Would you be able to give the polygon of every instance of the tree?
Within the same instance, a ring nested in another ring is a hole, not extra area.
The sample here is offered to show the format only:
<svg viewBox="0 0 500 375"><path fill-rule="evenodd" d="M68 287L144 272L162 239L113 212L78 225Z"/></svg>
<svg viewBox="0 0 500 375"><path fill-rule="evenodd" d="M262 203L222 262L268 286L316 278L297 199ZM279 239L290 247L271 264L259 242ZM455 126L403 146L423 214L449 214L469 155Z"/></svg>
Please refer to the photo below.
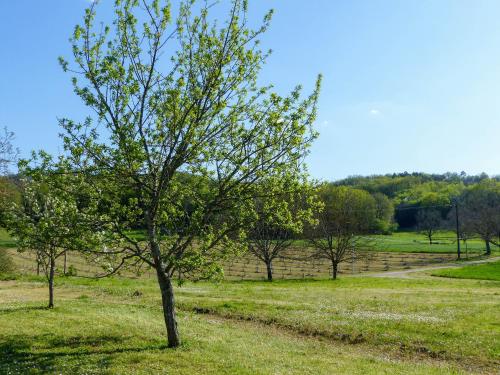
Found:
<svg viewBox="0 0 500 375"><path fill-rule="evenodd" d="M316 214L317 225L310 230L309 239L315 250L314 257L325 259L331 262L332 270L332 278L336 279L338 271L338 265L353 258L358 251L368 246L368 240L359 236L368 232L372 228L376 218L376 204L374 199L367 191L346 187L337 187L327 183L319 189L319 196L324 208Z"/></svg>
<svg viewBox="0 0 500 375"><path fill-rule="evenodd" d="M373 229L375 232L388 234L389 233L396 228L396 223L395 225L393 221L394 215L394 206L391 200L385 195L381 193L377 192L372 194L375 201L376 211L375 215L376 217L375 224Z"/></svg>
<svg viewBox="0 0 500 375"><path fill-rule="evenodd" d="M486 179L466 190L460 198L461 216L465 230L469 232L477 233L485 243L486 251L487 256L491 254L491 243L500 247L500 241L496 241L497 237L500 233L500 183L491 179Z"/></svg>
<svg viewBox="0 0 500 375"><path fill-rule="evenodd" d="M4 127L3 132L0 136L0 174L5 175L9 173L9 169L10 165L14 164L18 154L18 150L14 148L12 143L14 139L14 133L5 128Z"/></svg>
<svg viewBox="0 0 500 375"><path fill-rule="evenodd" d="M12 201L18 200L18 192L17 187L9 174L10 172L10 166L15 163L18 154L18 150L14 148L12 143L14 139L14 133L10 131L5 127L0 135L0 225L4 225L5 210L9 203Z"/></svg>
<svg viewBox="0 0 500 375"><path fill-rule="evenodd" d="M96 113L97 123L88 118L83 124L61 119L66 150L72 155L74 168L89 178L99 174L99 185L95 191L112 224L112 231L126 243L119 258L135 257L155 269L160 290L169 347L181 344L175 314L173 276L179 274L208 278L221 275L220 260L241 249L246 224L253 215L252 203L260 182L267 178L302 174L304 167L303 158L315 136L312 125L315 118L320 79L311 95L302 100L300 85L285 98L257 84L258 73L268 54L260 51L258 38L268 28L272 12L265 15L262 27L252 30L247 27L247 0L232 0L226 23L220 28L208 18L209 4L202 5L198 15L193 15L192 1L181 2L177 18L172 22L170 5L161 6L159 1L117 0L114 30L107 26L95 26L96 8L95 3L86 11L83 24L76 26L72 40L75 65L59 59L64 70L74 72L73 82L76 94ZM136 223L142 218L147 233L145 242L135 240L126 234L132 222ZM124 189L134 190L133 196L125 202L119 200ZM188 174L191 183L184 183Z"/></svg>
<svg viewBox="0 0 500 375"><path fill-rule="evenodd" d="M417 230L428 238L429 244L432 245L433 243L432 239L435 234L442 226L442 219L440 211L432 208L423 208L418 211L416 216L417 224Z"/></svg>
<svg viewBox="0 0 500 375"><path fill-rule="evenodd" d="M312 222L312 211L317 208L317 202L314 198L312 188L304 181L289 181L282 179L278 181L267 181L261 184L262 193L254 199L254 210L256 217L250 227L248 234L249 251L266 265L268 282L273 280L273 260L281 256L291 245L294 239L303 232L304 225Z"/></svg>
<svg viewBox="0 0 500 375"><path fill-rule="evenodd" d="M23 179L21 185L21 204L13 203L8 214L7 224L10 232L16 239L19 251L34 251L47 279L49 291L49 308L54 308L54 281L56 269L56 260L70 250L81 251L87 247L98 246L100 235L99 231L95 224L94 216L88 216L85 211L94 212L92 207L82 208L76 198L83 193L75 189L81 189L81 184L74 183L74 177L68 171L64 162L61 160L53 166L52 159L46 154L42 152L36 160L40 160L41 166L30 168L27 161L21 161L19 165L19 171Z"/></svg>

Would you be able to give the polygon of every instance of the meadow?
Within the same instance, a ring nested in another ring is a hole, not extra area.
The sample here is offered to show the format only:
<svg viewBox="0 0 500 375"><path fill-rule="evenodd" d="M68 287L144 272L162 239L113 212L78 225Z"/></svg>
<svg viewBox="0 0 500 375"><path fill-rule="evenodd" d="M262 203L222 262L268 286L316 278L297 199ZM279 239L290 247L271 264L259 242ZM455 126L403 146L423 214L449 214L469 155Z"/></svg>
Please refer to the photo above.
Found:
<svg viewBox="0 0 500 375"><path fill-rule="evenodd" d="M0 281L0 373L121 374L191 374L195 373L238 374L373 374L385 373L426 374L494 373L500 364L500 281L432 277L429 273L418 273L410 278L345 277L336 281L324 280L263 282L251 281L212 283L207 282L187 283L176 288L180 327L184 340L180 349L166 349L158 288L154 280L122 278L96 280L76 277L58 277L56 289L56 307L52 310L45 309L47 291L42 279L31 276L17 276L16 280Z"/></svg>
<svg viewBox="0 0 500 375"><path fill-rule="evenodd" d="M433 276L438 276L454 278L463 279L474 279L491 280L500 281L500 261L498 262L494 262L483 264L472 265L455 269L446 269L437 271L432 273Z"/></svg>

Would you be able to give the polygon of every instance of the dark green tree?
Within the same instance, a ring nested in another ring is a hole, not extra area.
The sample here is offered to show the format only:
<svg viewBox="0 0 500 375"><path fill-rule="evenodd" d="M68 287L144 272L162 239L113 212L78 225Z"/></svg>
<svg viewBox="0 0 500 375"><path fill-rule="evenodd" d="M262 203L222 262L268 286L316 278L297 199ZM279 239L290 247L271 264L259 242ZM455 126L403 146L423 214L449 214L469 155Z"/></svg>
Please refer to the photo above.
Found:
<svg viewBox="0 0 500 375"><path fill-rule="evenodd" d="M486 251L487 256L491 254L491 244L500 246L500 182L491 179L487 179L471 187L462 194L460 201L461 220L465 231L478 234L485 243Z"/></svg>

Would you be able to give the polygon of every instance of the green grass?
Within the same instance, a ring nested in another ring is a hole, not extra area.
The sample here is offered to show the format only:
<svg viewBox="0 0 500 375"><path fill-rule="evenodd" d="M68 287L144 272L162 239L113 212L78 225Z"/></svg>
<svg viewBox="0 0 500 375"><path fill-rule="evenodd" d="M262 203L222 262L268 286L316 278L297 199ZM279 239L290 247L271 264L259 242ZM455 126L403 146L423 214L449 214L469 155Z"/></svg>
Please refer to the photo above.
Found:
<svg viewBox="0 0 500 375"><path fill-rule="evenodd" d="M11 248L16 246L16 242L15 241L4 228L0 228L0 248Z"/></svg>
<svg viewBox="0 0 500 375"><path fill-rule="evenodd" d="M455 232L449 231L442 231L438 232L433 239L433 245L429 244L427 237L417 232L411 231L403 231L399 232L395 232L389 235L370 235L372 250L376 251L410 253L456 253L457 247L455 237ZM467 250L471 256L476 256L485 252L485 242L477 238L467 241ZM311 245L305 240L297 240L293 244L298 247L306 247ZM461 241L461 249L463 257L467 256L465 244ZM491 251L500 253L498 247L493 246Z"/></svg>
<svg viewBox="0 0 500 375"><path fill-rule="evenodd" d="M440 270L432 273L433 276L447 277L452 278L466 279L470 279L493 280L500 281L500 261L495 262L466 266L461 268L449 269Z"/></svg>
<svg viewBox="0 0 500 375"><path fill-rule="evenodd" d="M17 280L0 282L0 373L127 374L196 374L414 374L493 373L500 353L500 283L493 281L445 279L388 279L356 277L337 280L265 282L188 283L176 288L180 329L185 343L179 350L166 349L158 289L155 280L58 278L56 290L56 307L53 311L44 309L47 290L39 278L23 276ZM137 290L142 294L138 297L134 296Z"/></svg>
<svg viewBox="0 0 500 375"><path fill-rule="evenodd" d="M437 253L456 253L457 249L455 238L455 233L450 231L443 231L437 233L433 240L434 244L430 245L426 237L416 232L396 232L390 235L380 235L370 236L374 241L374 250L380 251L397 252ZM485 252L485 246L484 241L477 239L472 239L467 242L468 251L472 255ZM462 241L461 246L461 250L464 257L466 256L465 251L465 246ZM493 248L492 251L498 251L498 249Z"/></svg>
<svg viewBox="0 0 500 375"><path fill-rule="evenodd" d="M406 231L404 232L395 232L390 235L373 235L369 237L373 240L373 250L377 251L398 252L409 253L413 252L418 253L456 253L455 233L451 231L443 231L437 233L434 240L436 243L430 245L425 236L416 232ZM484 253L485 249L484 241L477 239L472 239L468 241L467 246L471 256ZM11 248L16 246L15 242L5 229L0 228L0 247ZM138 229L129 231L130 237L141 241L146 239L146 233L142 230ZM293 243L298 247L302 247L309 246L308 241L302 240L298 240ZM500 249L492 245L492 252L496 253L500 253ZM466 255L465 246L462 242L462 253L465 258Z"/></svg>

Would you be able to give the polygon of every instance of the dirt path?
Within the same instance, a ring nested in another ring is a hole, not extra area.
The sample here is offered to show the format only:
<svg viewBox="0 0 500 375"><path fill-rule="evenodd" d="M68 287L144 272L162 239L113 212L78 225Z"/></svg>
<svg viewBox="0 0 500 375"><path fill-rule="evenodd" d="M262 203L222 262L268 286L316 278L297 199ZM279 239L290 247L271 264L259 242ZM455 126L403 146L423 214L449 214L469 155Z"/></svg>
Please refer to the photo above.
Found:
<svg viewBox="0 0 500 375"><path fill-rule="evenodd" d="M391 271L372 273L367 273L352 275L354 277L358 276L369 277L377 277L400 278L409 278L416 277L411 273L416 273L424 271L434 270L448 268L456 268L465 266L470 265L486 263L500 260L500 257L492 257L490 258L472 261L457 262L449 263L443 263L439 264L420 267L409 269L395 271Z"/></svg>

